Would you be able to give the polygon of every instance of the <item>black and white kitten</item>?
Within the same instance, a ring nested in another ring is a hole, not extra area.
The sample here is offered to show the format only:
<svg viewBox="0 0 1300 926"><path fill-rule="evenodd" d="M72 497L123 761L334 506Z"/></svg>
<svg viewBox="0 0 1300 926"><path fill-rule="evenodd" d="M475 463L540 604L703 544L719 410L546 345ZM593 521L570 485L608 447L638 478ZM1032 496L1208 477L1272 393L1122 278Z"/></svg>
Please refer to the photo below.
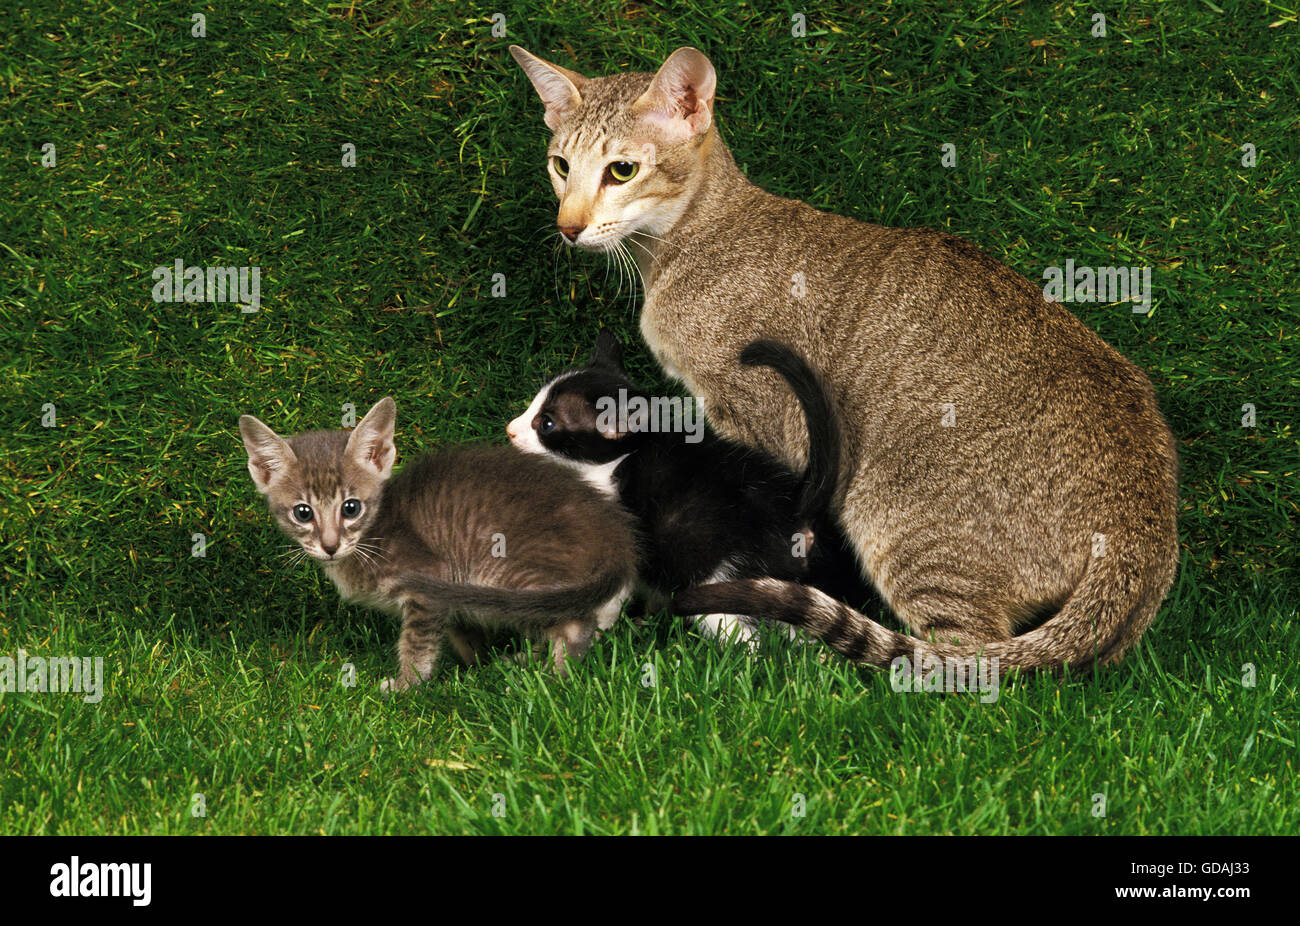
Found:
<svg viewBox="0 0 1300 926"><path fill-rule="evenodd" d="M506 432L517 449L548 455L577 469L589 483L620 499L639 521L642 539L638 577L649 605L663 608L672 595L694 585L740 578L774 577L816 584L828 592L839 593L842 577L854 590L862 583L829 509L837 484L841 440L831 405L818 375L788 346L775 341L754 341L738 358L745 365L770 367L786 379L803 408L811 442L806 472L796 473L765 452L730 442L706 431L693 401L652 396L632 384L624 369L620 344L610 332L601 330L587 366L560 374L542 387L527 410L508 425ZM733 639L753 649L757 644L757 620L748 616L712 614L692 618L706 634Z"/></svg>

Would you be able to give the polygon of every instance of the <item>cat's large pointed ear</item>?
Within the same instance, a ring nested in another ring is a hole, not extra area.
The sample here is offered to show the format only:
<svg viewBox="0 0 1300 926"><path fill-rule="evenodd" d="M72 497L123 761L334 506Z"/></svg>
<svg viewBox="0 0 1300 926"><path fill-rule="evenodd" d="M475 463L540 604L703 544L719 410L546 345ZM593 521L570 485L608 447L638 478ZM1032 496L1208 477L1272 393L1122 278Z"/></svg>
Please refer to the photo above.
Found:
<svg viewBox="0 0 1300 926"><path fill-rule="evenodd" d="M395 417L395 401L390 397L385 397L375 404L367 413L349 437L345 453L358 465L373 470L386 480L391 473L396 453L394 439Z"/></svg>
<svg viewBox="0 0 1300 926"><path fill-rule="evenodd" d="M716 73L709 59L700 51L692 47L682 47L673 52L655 75L649 88L632 104L632 111L648 121L674 141L679 143L706 132L711 123L716 85Z"/></svg>
<svg viewBox="0 0 1300 926"><path fill-rule="evenodd" d="M588 365L595 366L603 366L614 370L621 374L625 373L622 355L622 347L616 336L610 330L602 328L599 332Z"/></svg>
<svg viewBox="0 0 1300 926"><path fill-rule="evenodd" d="M248 469L257 489L264 495L290 466L296 463L296 458L289 444L255 416L243 415L239 420L241 436L248 455Z"/></svg>
<svg viewBox="0 0 1300 926"><path fill-rule="evenodd" d="M550 63L531 54L520 46L511 45L508 50L529 78L546 107L544 122L553 131L557 131L560 121L581 103L581 90L588 79L576 72Z"/></svg>

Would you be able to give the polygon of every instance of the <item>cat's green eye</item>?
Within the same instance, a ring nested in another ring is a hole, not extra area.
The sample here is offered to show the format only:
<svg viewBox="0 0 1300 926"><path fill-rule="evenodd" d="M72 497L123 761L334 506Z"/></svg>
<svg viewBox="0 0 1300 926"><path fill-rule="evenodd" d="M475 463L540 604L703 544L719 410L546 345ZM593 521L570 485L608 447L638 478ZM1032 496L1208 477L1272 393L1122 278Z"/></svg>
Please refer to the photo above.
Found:
<svg viewBox="0 0 1300 926"><path fill-rule="evenodd" d="M355 518L360 514L362 506L361 502L356 499L348 499L343 502L341 506L341 512L343 517L349 519Z"/></svg>
<svg viewBox="0 0 1300 926"><path fill-rule="evenodd" d="M621 161L609 163L607 170L611 179L618 183L626 183L636 176L640 166L636 162Z"/></svg>
<svg viewBox="0 0 1300 926"><path fill-rule="evenodd" d="M562 179L566 179L569 173L569 166L566 160L561 157L556 156L551 158L553 166L558 176Z"/></svg>
<svg viewBox="0 0 1300 926"><path fill-rule="evenodd" d="M298 504L293 507L292 512L294 519L301 523L309 523L313 517L313 510L309 505L303 504Z"/></svg>

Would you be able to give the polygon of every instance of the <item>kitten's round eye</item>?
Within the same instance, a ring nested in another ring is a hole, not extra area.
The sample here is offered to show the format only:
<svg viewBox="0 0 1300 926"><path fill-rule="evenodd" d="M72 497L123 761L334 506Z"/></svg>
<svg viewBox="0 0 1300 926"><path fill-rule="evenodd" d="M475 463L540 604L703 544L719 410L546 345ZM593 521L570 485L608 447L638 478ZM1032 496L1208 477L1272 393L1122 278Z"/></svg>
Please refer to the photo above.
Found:
<svg viewBox="0 0 1300 926"><path fill-rule="evenodd" d="M294 518L301 523L309 523L313 518L313 510L309 505L303 504L298 504L293 507L292 512Z"/></svg>
<svg viewBox="0 0 1300 926"><path fill-rule="evenodd" d="M567 161L561 157L556 156L552 158L553 166L556 172L561 179L566 179L569 173L569 166Z"/></svg>
<svg viewBox="0 0 1300 926"><path fill-rule="evenodd" d="M360 514L362 507L362 503L356 499L347 499L342 503L341 510L342 516L347 519L352 519L356 517Z"/></svg>
<svg viewBox="0 0 1300 926"><path fill-rule="evenodd" d="M611 178L618 183L626 183L636 176L639 168L638 164L634 162L623 161L619 161L608 164L608 171Z"/></svg>
<svg viewBox="0 0 1300 926"><path fill-rule="evenodd" d="M539 424L538 430L542 433L549 433L555 429L555 421L548 415L542 415Z"/></svg>

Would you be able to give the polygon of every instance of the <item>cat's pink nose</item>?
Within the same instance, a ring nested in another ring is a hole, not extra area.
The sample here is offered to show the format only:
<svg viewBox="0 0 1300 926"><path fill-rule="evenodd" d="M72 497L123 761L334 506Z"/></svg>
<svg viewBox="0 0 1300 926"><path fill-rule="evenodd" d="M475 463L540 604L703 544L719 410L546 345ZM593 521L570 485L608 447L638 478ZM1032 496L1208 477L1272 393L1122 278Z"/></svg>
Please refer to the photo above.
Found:
<svg viewBox="0 0 1300 926"><path fill-rule="evenodd" d="M586 225L568 225L559 227L560 232L571 242L575 242L577 238L585 229Z"/></svg>
<svg viewBox="0 0 1300 926"><path fill-rule="evenodd" d="M507 431L507 435L511 440L515 439L516 435L514 428L513 422L507 426L506 431Z"/></svg>

